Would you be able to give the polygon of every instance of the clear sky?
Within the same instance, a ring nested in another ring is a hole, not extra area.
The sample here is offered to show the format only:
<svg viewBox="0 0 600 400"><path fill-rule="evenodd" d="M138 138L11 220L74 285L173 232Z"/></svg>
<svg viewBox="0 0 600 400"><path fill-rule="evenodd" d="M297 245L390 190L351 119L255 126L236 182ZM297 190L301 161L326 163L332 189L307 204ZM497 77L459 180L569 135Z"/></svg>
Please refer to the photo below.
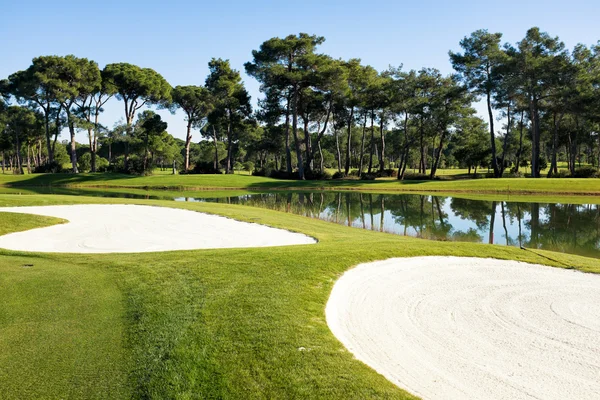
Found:
<svg viewBox="0 0 600 400"><path fill-rule="evenodd" d="M97 61L100 67L113 62L127 62L154 69L165 77L171 85L203 84L207 73L207 64L211 57L229 58L234 68L240 70L254 103L260 95L258 82L243 73L243 64L251 59L251 51L268 38L303 32L325 36L326 41L319 50L336 58L358 58L380 70L403 64L406 70L432 66L446 73L451 73L448 50L457 50L460 39L481 28L504 33L504 40L513 43L521 39L529 27L536 26L562 39L569 48L580 42L589 45L600 41L600 0L539 0L459 1L426 0L406 2L385 0L375 1L240 1L142 1L56 2L33 0L0 0L0 9L3 17L0 26L0 79L27 67L34 56L72 54ZM183 139L185 132L183 115L160 111L169 125L168 132ZM111 126L122 117L124 111L121 102L112 100L102 118L102 123Z"/></svg>

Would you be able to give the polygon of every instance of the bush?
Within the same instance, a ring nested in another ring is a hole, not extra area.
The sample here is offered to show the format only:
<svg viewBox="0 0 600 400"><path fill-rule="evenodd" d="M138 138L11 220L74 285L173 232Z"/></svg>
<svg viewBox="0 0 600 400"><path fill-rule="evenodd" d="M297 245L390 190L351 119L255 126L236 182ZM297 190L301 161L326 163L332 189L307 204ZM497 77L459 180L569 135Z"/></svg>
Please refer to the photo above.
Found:
<svg viewBox="0 0 600 400"><path fill-rule="evenodd" d="M511 169L511 171L503 174L503 177L508 178L522 178L524 177L524 173L520 171L518 172L514 171L514 169Z"/></svg>
<svg viewBox="0 0 600 400"><path fill-rule="evenodd" d="M377 174L378 177L397 177L398 173L399 172L395 169L391 168L387 169L382 170L384 171L378 171Z"/></svg>
<svg viewBox="0 0 600 400"><path fill-rule="evenodd" d="M353 176L358 177L360 176L359 171L358 169L352 169L351 171L350 169L349 176Z"/></svg>
<svg viewBox="0 0 600 400"><path fill-rule="evenodd" d="M102 157L98 156L96 156L96 171L99 172L104 172L108 171L109 165L109 161L106 159Z"/></svg>
<svg viewBox="0 0 600 400"><path fill-rule="evenodd" d="M233 170L236 171L241 171L243 168L243 164L241 162L237 161L236 161L233 166Z"/></svg>
<svg viewBox="0 0 600 400"><path fill-rule="evenodd" d="M82 172L89 172L91 169L91 153L87 152L86 152L79 157L77 161L78 161L78 169Z"/></svg>
<svg viewBox="0 0 600 400"><path fill-rule="evenodd" d="M333 175L332 178L335 179L341 179L345 177L345 175L344 173L340 171L336 171Z"/></svg>
<svg viewBox="0 0 600 400"><path fill-rule="evenodd" d="M56 161L52 161L54 162L44 164L34 168L34 172L37 173L58 173L63 172L63 168L61 164Z"/></svg>
<svg viewBox="0 0 600 400"><path fill-rule="evenodd" d="M363 180L375 180L377 176L377 174L376 173L362 173L360 179Z"/></svg>
<svg viewBox="0 0 600 400"><path fill-rule="evenodd" d="M250 161L247 161L243 163L243 170L248 171L252 171L255 169L255 165L254 162Z"/></svg>
<svg viewBox="0 0 600 400"><path fill-rule="evenodd" d="M266 168L257 169L253 170L252 175L255 176L259 176L263 177L270 176L272 169L265 167Z"/></svg>
<svg viewBox="0 0 600 400"><path fill-rule="evenodd" d="M598 177L598 172L595 168L591 167L582 167L584 168L580 168L576 169L572 177L577 178L589 178Z"/></svg>
<svg viewBox="0 0 600 400"><path fill-rule="evenodd" d="M194 167L192 171L193 174L222 174L222 171L214 169L214 163L212 162L197 162Z"/></svg>
<svg viewBox="0 0 600 400"><path fill-rule="evenodd" d="M306 172L305 174L305 178L309 180L328 180L332 179L332 175L326 171L312 171L310 172Z"/></svg>

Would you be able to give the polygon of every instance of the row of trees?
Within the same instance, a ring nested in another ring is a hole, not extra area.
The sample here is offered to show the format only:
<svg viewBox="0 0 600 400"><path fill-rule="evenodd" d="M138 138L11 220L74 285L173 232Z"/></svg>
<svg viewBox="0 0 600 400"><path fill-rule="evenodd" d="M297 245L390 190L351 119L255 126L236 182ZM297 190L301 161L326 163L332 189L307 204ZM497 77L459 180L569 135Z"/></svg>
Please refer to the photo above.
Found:
<svg viewBox="0 0 600 400"><path fill-rule="evenodd" d="M283 170L278 175L306 179L320 176L327 167L336 167L341 175L368 173L375 176L395 167L401 180L409 169L434 177L441 166L488 167L500 178L508 167L517 173L522 165L531 165L532 176L537 177L550 159L549 175L557 174L559 160L565 160L574 174L577 160L600 164L600 44L589 48L580 44L570 53L559 39L533 28L517 44L501 44L502 34L479 30L460 41L461 52L450 52L450 60L457 73L445 76L433 68L405 71L399 65L380 72L356 59L342 60L317 52L325 38L304 33L266 40L253 54L252 60L244 65L247 74L259 80L262 97L255 113L239 73L224 59L211 59L205 85L171 87L158 72L126 63L108 64L101 71L95 62L73 56L48 56L35 58L31 66L8 77L0 85L5 101L16 101L19 105L2 104L2 149L13 152L15 163L54 165L58 135L66 128L70 134L69 148L72 170L78 173L76 130L87 131L91 170L96 172L99 147L114 146L126 170L131 170L129 162L133 150L145 170L153 164L156 142L172 140L183 160L183 169L207 172L232 172L237 163L256 164L263 172ZM183 143L163 134L167 127L159 116L148 111L134 119L144 106L183 111L188 126ZM110 129L99 122L105 103L114 97L124 104L124 123ZM489 122L479 119L471 104L480 99L485 100ZM198 143L191 140L196 129L205 140Z"/></svg>

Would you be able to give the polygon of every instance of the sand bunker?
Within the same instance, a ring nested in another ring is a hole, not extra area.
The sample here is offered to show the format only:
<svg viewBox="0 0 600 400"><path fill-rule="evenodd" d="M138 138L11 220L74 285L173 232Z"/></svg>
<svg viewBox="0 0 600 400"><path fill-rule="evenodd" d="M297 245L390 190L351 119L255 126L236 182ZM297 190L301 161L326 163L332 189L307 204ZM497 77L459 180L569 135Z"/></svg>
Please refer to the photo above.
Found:
<svg viewBox="0 0 600 400"><path fill-rule="evenodd" d="M399 386L426 399L600 399L600 276L573 271L511 261L471 258L439 257L401 258L361 265L345 273L335 285L326 308L327 322L334 335L359 359Z"/></svg>
<svg viewBox="0 0 600 400"><path fill-rule="evenodd" d="M256 224L237 221L223 217L173 208L131 205L64 205L62 206L20 207L0 208L0 212L24 213L55 217L66 219L70 223L0 236L0 248L13 250L43 252L98 253L125 253L201 249L261 247L309 244L317 243L314 239L305 235Z"/></svg>

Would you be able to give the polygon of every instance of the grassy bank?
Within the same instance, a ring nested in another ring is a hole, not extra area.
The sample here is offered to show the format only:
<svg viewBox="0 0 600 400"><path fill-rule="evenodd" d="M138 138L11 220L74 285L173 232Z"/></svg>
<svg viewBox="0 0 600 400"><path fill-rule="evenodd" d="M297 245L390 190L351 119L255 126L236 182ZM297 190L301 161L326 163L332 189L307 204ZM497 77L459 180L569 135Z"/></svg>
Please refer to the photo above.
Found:
<svg viewBox="0 0 600 400"><path fill-rule="evenodd" d="M305 181L282 180L244 175L166 175L136 176L104 173L106 174L49 174L17 175L0 174L0 185L12 187L58 187L135 188L185 190L333 190L356 190L376 192L422 192L495 194L514 195L568 195L579 196L584 195L593 196L600 195L600 179L580 179L572 178L554 179L540 178L466 179L442 181L398 181L394 179L381 179L374 181L347 180Z"/></svg>
<svg viewBox="0 0 600 400"><path fill-rule="evenodd" d="M289 214L255 208L218 204L34 195L0 195L0 206L93 203L133 203L175 207L221 214L229 217L291 229L316 237L320 241L316 245L273 248L213 250L117 255L30 254L0 250L0 303L9 305L0 312L0 386L3 398L293 398L338 399L390 398L406 399L410 396L355 359L331 334L325 321L324 308L333 284L339 275L357 263L399 256L435 255L482 256L542 263L600 273L600 261L571 255L478 244L434 242L350 228Z"/></svg>

